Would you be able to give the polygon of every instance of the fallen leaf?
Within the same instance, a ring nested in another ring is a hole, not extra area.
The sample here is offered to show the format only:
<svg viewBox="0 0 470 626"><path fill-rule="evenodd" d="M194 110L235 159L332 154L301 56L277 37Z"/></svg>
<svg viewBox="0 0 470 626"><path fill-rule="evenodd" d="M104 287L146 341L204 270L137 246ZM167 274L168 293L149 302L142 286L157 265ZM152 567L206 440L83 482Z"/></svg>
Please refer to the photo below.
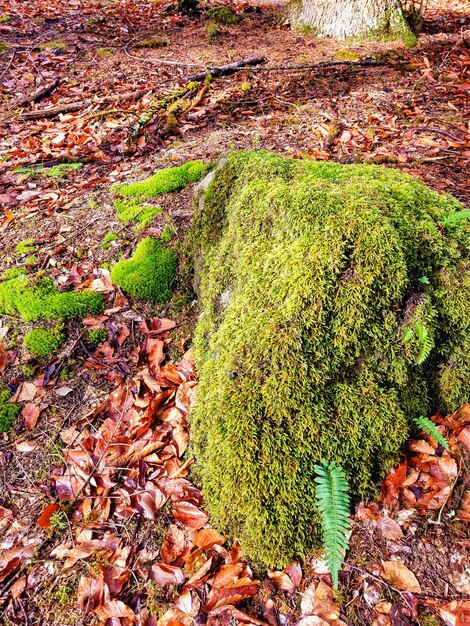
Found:
<svg viewBox="0 0 470 626"><path fill-rule="evenodd" d="M392 585L401 590L405 590L414 593L421 593L421 588L418 581L412 571L407 568L403 563L396 561L382 561L382 565L384 572L384 578Z"/></svg>

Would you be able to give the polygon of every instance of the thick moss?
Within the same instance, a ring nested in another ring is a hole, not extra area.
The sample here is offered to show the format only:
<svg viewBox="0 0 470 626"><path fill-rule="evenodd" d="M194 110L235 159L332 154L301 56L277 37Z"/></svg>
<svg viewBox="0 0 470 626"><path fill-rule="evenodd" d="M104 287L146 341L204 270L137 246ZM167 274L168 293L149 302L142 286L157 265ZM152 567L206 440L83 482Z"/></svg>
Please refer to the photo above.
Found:
<svg viewBox="0 0 470 626"><path fill-rule="evenodd" d="M161 240L148 237L139 242L133 255L130 259L120 261L111 269L111 277L114 283L121 287L124 291L140 298L162 304L168 303L172 295L171 286L175 277L177 262L177 256L172 249L163 247Z"/></svg>
<svg viewBox="0 0 470 626"><path fill-rule="evenodd" d="M205 172L208 167L201 161L190 161L181 166L164 169L157 172L151 177L145 180L127 185L117 185L112 188L113 191L122 197L152 198L163 194L168 193L182 189L188 184L199 180Z"/></svg>
<svg viewBox="0 0 470 626"><path fill-rule="evenodd" d="M27 333L24 339L25 346L33 357L48 357L54 354L59 349L63 342L63 335L57 330L48 330L44 328L35 328Z"/></svg>
<svg viewBox="0 0 470 626"><path fill-rule="evenodd" d="M9 401L11 394L7 388L0 382L0 433L6 432L11 429L21 409L21 405L15 404L11 404Z"/></svg>
<svg viewBox="0 0 470 626"><path fill-rule="evenodd" d="M104 306L102 295L94 291L68 292L58 292L55 288L52 281L45 279L32 283L26 275L20 275L15 278L11 278L0 283L0 314L13 314L18 313L27 321L35 321L41 319L66 319L99 314L103 312Z"/></svg>
<svg viewBox="0 0 470 626"><path fill-rule="evenodd" d="M193 445L206 503L215 526L239 538L252 559L277 568L310 551L318 539L312 467L322 459L335 460L347 471L355 498L369 494L400 456L412 419L432 409L450 410L470 399L470 267L468 219L444 231L445 217L463 207L452 197L435 193L419 181L401 172L376 166L297 161L265 152L232 153L202 193L204 209L197 211L189 238L201 278L199 290L201 314L196 331L195 344L200 382L192 420Z"/></svg>

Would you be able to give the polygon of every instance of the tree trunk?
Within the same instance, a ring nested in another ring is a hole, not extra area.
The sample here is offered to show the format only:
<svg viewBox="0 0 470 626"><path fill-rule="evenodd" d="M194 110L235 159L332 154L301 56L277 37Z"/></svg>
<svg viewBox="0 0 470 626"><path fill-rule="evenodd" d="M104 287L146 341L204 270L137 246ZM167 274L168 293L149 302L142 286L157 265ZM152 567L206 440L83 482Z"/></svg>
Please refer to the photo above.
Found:
<svg viewBox="0 0 470 626"><path fill-rule="evenodd" d="M398 0L291 0L289 7L290 18L293 28L298 30L311 29L315 35L332 37L338 39L369 37L380 39L404 38L411 33L400 8Z"/></svg>

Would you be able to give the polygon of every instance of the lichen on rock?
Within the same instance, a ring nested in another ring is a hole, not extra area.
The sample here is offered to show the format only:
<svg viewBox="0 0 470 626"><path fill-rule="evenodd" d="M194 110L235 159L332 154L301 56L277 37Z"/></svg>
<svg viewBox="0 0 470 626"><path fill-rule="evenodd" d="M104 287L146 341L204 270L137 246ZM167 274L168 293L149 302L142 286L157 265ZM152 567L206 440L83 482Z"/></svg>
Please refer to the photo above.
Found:
<svg viewBox="0 0 470 626"><path fill-rule="evenodd" d="M398 171L377 166L294 160L263 151L232 153L207 184L202 180L194 222L188 241L201 278L198 288L201 315L194 335L200 386L191 419L193 449L206 503L215 526L239 538L252 560L278 568L298 557L305 557L318 541L313 466L323 458L336 461L346 470L356 500L376 489L382 476L399 460L413 418L435 409L450 411L470 398L470 229L467 221L450 222L445 218L463 207L453 197L436 193L416 179Z"/></svg>

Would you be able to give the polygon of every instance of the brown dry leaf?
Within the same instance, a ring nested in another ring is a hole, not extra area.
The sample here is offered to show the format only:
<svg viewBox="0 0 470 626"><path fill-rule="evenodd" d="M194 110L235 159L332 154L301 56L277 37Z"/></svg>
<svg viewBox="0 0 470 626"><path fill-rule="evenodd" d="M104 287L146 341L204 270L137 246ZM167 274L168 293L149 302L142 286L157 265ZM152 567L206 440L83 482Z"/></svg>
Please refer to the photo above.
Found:
<svg viewBox="0 0 470 626"><path fill-rule="evenodd" d="M235 564L230 564L223 567L217 573L209 582L214 588L223 588L234 584L239 578L244 568L244 563L237 563Z"/></svg>
<svg viewBox="0 0 470 626"><path fill-rule="evenodd" d="M39 417L41 411L41 407L36 404L32 402L27 402L22 410L22 415L25 420L25 426L28 431L33 429L36 424Z"/></svg>
<svg viewBox="0 0 470 626"><path fill-rule="evenodd" d="M3 343L1 343L0 346L0 371L2 371L6 366L9 363L10 359L8 354L5 348Z"/></svg>
<svg viewBox="0 0 470 626"><path fill-rule="evenodd" d="M123 617L134 618L135 614L133 610L123 602L119 600L109 600L103 604L98 605L94 610L97 615L104 620Z"/></svg>
<svg viewBox="0 0 470 626"><path fill-rule="evenodd" d="M158 374L160 371L160 364L164 361L165 357L164 352L164 342L160 339L148 337L147 339L146 346L147 355L148 355L149 368L154 374Z"/></svg>
<svg viewBox="0 0 470 626"><path fill-rule="evenodd" d="M208 515L194 504L182 501L177 503L173 506L172 513L174 518L185 526L190 529L198 530L206 525L208 521Z"/></svg>
<svg viewBox="0 0 470 626"><path fill-rule="evenodd" d="M372 623L372 626L389 626L393 625L388 615L381 614L374 618L374 619Z"/></svg>
<svg viewBox="0 0 470 626"><path fill-rule="evenodd" d="M331 626L329 622L327 622L319 617L317 616L310 616L302 618L299 622L297 626Z"/></svg>
<svg viewBox="0 0 470 626"><path fill-rule="evenodd" d="M334 597L333 590L326 584L321 579L315 590L315 596L313 614L329 622L339 619L340 612L340 608Z"/></svg>
<svg viewBox="0 0 470 626"><path fill-rule="evenodd" d="M29 545L27 546L17 546L4 551L0 556L0 582L4 580L8 576L17 569L18 566L24 561L30 558L33 554L35 549L34 546Z"/></svg>
<svg viewBox="0 0 470 626"><path fill-rule="evenodd" d="M384 577L387 581L398 589L408 591L411 593L421 593L421 587L413 572L406 567L403 563L396 561L382 561L382 565L384 572Z"/></svg>
<svg viewBox="0 0 470 626"><path fill-rule="evenodd" d="M441 618L447 626L470 626L470 600L455 600L447 604L441 605L438 608L439 614Z"/></svg>
<svg viewBox="0 0 470 626"><path fill-rule="evenodd" d="M10 592L12 596L15 600L19 598L22 594L26 587L27 580L27 576L21 576L13 585Z"/></svg>
<svg viewBox="0 0 470 626"><path fill-rule="evenodd" d="M465 427L460 433L457 438L463 445L468 455L470 455L470 427Z"/></svg>
<svg viewBox="0 0 470 626"><path fill-rule="evenodd" d="M171 564L180 556L184 549L186 544L185 533L174 524L171 524L161 546L160 553L163 560L166 564Z"/></svg>
<svg viewBox="0 0 470 626"><path fill-rule="evenodd" d="M211 549L215 544L223 545L225 539L220 533L215 530L211 528L205 528L195 533L193 540L194 545L205 550Z"/></svg>
<svg viewBox="0 0 470 626"><path fill-rule="evenodd" d="M394 540L399 539L403 537L403 533L400 527L396 521L387 516L382 516L378 522L378 527L380 531L385 539Z"/></svg>
<svg viewBox="0 0 470 626"><path fill-rule="evenodd" d="M461 506L457 513L457 520L463 521L470 522L470 490L465 491Z"/></svg>
<svg viewBox="0 0 470 626"><path fill-rule="evenodd" d="M180 625L187 626L191 626L193 623L193 617L187 614L179 609L169 609L157 622L157 626L176 626Z"/></svg>
<svg viewBox="0 0 470 626"><path fill-rule="evenodd" d="M258 590L258 583L247 578L241 578L235 583L222 589L213 589L209 595L206 605L202 607L202 610L208 613L215 609L228 604L236 604L245 599L255 596Z"/></svg>
<svg viewBox="0 0 470 626"><path fill-rule="evenodd" d="M166 564L167 563L157 563L152 565L150 572L150 578L159 586L163 587L167 585L179 585L183 582L185 577L183 571L178 567Z"/></svg>
<svg viewBox="0 0 470 626"><path fill-rule="evenodd" d="M291 579L285 571L275 571L268 569L268 576L273 582L278 589L289 592L293 592L295 589L295 585Z"/></svg>
<svg viewBox="0 0 470 626"><path fill-rule="evenodd" d="M17 403L28 402L32 402L37 394L37 387L32 383L27 382L23 382L18 389L16 393L12 399L12 401Z"/></svg>

